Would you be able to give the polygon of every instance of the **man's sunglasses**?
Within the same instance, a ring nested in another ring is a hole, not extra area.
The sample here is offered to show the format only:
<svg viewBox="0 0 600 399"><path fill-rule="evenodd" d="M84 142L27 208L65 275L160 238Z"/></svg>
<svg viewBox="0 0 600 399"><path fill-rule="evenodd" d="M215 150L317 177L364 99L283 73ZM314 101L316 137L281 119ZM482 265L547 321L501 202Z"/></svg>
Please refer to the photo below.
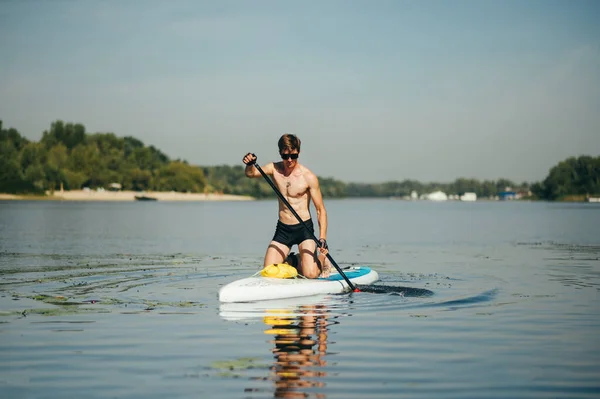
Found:
<svg viewBox="0 0 600 399"><path fill-rule="evenodd" d="M291 159L290 158L294 160L298 158L299 154L297 153L293 153L295 154L280 154L282 159L285 160Z"/></svg>

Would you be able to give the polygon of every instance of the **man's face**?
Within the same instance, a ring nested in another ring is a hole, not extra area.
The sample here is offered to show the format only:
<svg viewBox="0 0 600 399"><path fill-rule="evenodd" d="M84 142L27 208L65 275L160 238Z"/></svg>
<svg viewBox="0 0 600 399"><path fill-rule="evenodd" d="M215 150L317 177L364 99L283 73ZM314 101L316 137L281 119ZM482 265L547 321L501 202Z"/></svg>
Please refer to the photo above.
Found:
<svg viewBox="0 0 600 399"><path fill-rule="evenodd" d="M285 166L289 168L293 167L296 165L299 154L300 153L296 150L283 150L280 154L282 159Z"/></svg>

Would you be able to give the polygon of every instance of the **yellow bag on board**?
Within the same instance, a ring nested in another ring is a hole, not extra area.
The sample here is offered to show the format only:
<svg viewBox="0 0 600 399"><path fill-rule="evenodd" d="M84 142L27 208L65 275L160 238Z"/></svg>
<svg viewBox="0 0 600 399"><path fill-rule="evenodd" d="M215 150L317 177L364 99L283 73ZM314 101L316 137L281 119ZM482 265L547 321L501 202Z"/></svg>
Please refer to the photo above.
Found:
<svg viewBox="0 0 600 399"><path fill-rule="evenodd" d="M261 272L260 271L261 276L265 277L278 278L294 278L298 276L298 271L294 267L284 263L280 264L272 264L263 268Z"/></svg>

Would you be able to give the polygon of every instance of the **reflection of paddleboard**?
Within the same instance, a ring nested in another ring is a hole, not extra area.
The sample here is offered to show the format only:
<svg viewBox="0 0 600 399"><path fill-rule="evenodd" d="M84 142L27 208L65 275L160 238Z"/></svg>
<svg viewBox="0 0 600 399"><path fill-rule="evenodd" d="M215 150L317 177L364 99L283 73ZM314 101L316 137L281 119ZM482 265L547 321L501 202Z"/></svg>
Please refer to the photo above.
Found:
<svg viewBox="0 0 600 399"><path fill-rule="evenodd" d="M219 301L224 302L247 302L289 298L310 296L322 294L337 294L349 291L348 284L339 273L333 272L328 278L308 279L302 278L284 279L255 276L234 281L222 287L219 292ZM379 278L377 272L365 266L344 269L344 273L353 284L365 285L374 283Z"/></svg>
<svg viewBox="0 0 600 399"><path fill-rule="evenodd" d="M251 302L221 302L219 306L219 314L224 320L235 321L245 320L243 321L261 320L266 316L276 317L281 315L288 317L308 316L317 315L311 310L313 307L328 306L332 303L332 297L328 294L320 294L313 296L277 299Z"/></svg>

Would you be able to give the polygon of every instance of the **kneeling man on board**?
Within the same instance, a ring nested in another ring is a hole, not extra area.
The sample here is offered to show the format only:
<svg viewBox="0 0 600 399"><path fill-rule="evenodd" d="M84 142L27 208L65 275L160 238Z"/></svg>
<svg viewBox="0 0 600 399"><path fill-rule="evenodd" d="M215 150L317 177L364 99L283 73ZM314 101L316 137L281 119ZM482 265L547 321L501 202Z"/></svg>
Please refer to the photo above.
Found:
<svg viewBox="0 0 600 399"><path fill-rule="evenodd" d="M279 151L282 161L268 163L262 167L264 174L272 176L275 185L304 223L300 223L293 213L281 199L278 200L279 206L279 218L274 236L267 249L264 260L264 267L275 264L286 262L297 268L299 273L308 278L328 277L331 269L327 255L327 214L324 204L317 176L298 161L301 143L300 139L292 134L284 134L278 141ZM256 155L249 153L244 156L243 161L246 166L245 175L251 178L258 178L262 176L258 169L254 167ZM309 208L311 199L315 207L319 229L319 243L317 252L317 244L313 238L314 228ZM299 254L289 254L293 245L298 245Z"/></svg>

